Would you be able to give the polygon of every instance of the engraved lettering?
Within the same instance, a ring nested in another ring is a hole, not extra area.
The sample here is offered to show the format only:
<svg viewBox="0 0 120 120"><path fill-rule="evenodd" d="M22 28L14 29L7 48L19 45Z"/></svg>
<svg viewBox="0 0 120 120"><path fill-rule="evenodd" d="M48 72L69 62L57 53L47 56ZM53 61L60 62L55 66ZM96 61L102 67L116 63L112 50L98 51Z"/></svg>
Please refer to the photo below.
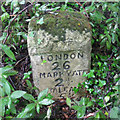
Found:
<svg viewBox="0 0 120 120"><path fill-rule="evenodd" d="M45 73L40 73L40 78L43 78L41 77L45 78Z"/></svg>
<svg viewBox="0 0 120 120"><path fill-rule="evenodd" d="M76 56L75 53L72 53L70 56L71 59L75 59Z"/></svg>
<svg viewBox="0 0 120 120"><path fill-rule="evenodd" d="M53 61L53 56L52 55L48 55L47 60L49 61Z"/></svg>

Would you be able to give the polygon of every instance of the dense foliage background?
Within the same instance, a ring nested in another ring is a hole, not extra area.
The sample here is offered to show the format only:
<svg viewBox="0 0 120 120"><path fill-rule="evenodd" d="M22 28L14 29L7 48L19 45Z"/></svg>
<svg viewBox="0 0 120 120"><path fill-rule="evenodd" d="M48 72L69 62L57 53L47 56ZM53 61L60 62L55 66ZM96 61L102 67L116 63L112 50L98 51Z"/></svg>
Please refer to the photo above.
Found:
<svg viewBox="0 0 120 120"><path fill-rule="evenodd" d="M5 118L24 118L37 117L46 119L47 118L65 119L72 118L70 119L85 118L116 118L120 115L120 111L119 109L120 105L119 98L120 100L119 94L120 90L119 86L120 70L120 34L119 23L120 23L118 14L120 10L120 2L104 2L100 3L96 2L85 2L79 3L75 0L75 3L70 3L66 0L65 3L27 3L23 0L19 2L15 0L8 0L1 4L2 16L1 14L2 28L3 32L0 38L1 43L0 46L3 52L0 73L0 119ZM78 11L85 15L89 19L92 29L92 60L91 69L89 73L83 73L88 79L83 83L78 85L78 88L74 88L75 94L81 87L86 89L87 94L80 99L80 101L71 100L70 98L64 99L54 102L51 95L47 93L48 89L47 88L38 95L36 95L35 90L39 90L33 85L32 79L32 75L30 61L27 51L27 36L28 24L30 20L34 17L40 17L38 24L43 24L44 22L43 14L55 14L59 10ZM45 104L48 107L44 107Z"/></svg>

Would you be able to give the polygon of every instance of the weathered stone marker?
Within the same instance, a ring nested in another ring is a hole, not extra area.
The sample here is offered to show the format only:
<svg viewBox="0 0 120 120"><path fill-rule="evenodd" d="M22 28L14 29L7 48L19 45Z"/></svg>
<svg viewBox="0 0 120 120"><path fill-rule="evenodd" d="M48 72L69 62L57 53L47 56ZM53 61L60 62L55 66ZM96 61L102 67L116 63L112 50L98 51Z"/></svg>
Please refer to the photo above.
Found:
<svg viewBox="0 0 120 120"><path fill-rule="evenodd" d="M85 79L83 76L82 78L83 72L88 72L90 68L91 58L91 29L88 21L84 16L77 12L59 11L57 15L55 14L47 14L43 16L44 22L42 25L37 24L37 18L32 19L30 23L29 22L28 45L28 49L31 60L33 75L34 83L40 90L40 91L44 89L49 88L49 92L54 96L54 98L66 97L67 96L72 97L74 92L71 90L75 87L77 87L78 83L82 83ZM82 92L78 93L81 94Z"/></svg>

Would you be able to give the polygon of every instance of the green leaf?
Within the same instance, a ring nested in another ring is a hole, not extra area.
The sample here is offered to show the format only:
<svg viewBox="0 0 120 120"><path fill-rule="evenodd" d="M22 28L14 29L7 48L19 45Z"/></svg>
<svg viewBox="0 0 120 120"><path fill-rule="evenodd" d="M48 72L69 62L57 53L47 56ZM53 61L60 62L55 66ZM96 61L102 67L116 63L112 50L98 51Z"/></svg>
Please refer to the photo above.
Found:
<svg viewBox="0 0 120 120"><path fill-rule="evenodd" d="M13 14L16 14L20 9L20 7L16 7L13 12Z"/></svg>
<svg viewBox="0 0 120 120"><path fill-rule="evenodd" d="M86 108L87 107L83 106L82 105L81 110L77 111L77 118L81 118L84 117L86 109Z"/></svg>
<svg viewBox="0 0 120 120"><path fill-rule="evenodd" d="M23 95L23 98L30 101L30 100L35 101L35 98L30 94L27 93Z"/></svg>
<svg viewBox="0 0 120 120"><path fill-rule="evenodd" d="M3 88L0 86L0 97L1 97L5 96L5 92Z"/></svg>
<svg viewBox="0 0 120 120"><path fill-rule="evenodd" d="M0 74L3 74L7 71L12 70L10 69L14 68L8 65L7 66L0 68Z"/></svg>
<svg viewBox="0 0 120 120"><path fill-rule="evenodd" d="M110 111L110 118L118 118L118 114L119 108L117 107L113 107Z"/></svg>
<svg viewBox="0 0 120 120"><path fill-rule="evenodd" d="M5 72L4 71L4 75L8 76L6 77L16 75L18 72L14 70L10 70Z"/></svg>
<svg viewBox="0 0 120 120"><path fill-rule="evenodd" d="M32 104L28 104L25 108L24 112L28 112L35 108L35 103L30 103Z"/></svg>
<svg viewBox="0 0 120 120"><path fill-rule="evenodd" d="M26 80L26 82L29 88L33 87L32 86L31 82L28 80Z"/></svg>
<svg viewBox="0 0 120 120"><path fill-rule="evenodd" d="M85 105L86 98L82 97L80 101L79 100L79 105Z"/></svg>
<svg viewBox="0 0 120 120"><path fill-rule="evenodd" d="M38 98L38 100L41 100L46 97L46 96L48 92L48 88L39 93Z"/></svg>
<svg viewBox="0 0 120 120"><path fill-rule="evenodd" d="M116 18L109 18L111 19L107 19L106 22L107 23L108 23L115 19Z"/></svg>
<svg viewBox="0 0 120 120"><path fill-rule="evenodd" d="M66 103L71 109L71 99L67 97L66 102Z"/></svg>
<svg viewBox="0 0 120 120"><path fill-rule="evenodd" d="M11 107L10 109L11 113L16 114L16 109L14 104L12 102Z"/></svg>
<svg viewBox="0 0 120 120"><path fill-rule="evenodd" d="M73 108L73 109L77 111L81 111L81 107L77 105L75 105L71 107Z"/></svg>
<svg viewBox="0 0 120 120"><path fill-rule="evenodd" d="M99 80L99 86L102 87L105 85L106 85L106 81L102 80Z"/></svg>
<svg viewBox="0 0 120 120"><path fill-rule="evenodd" d="M16 60L15 56L14 55L14 54L7 45L4 45L0 44L0 46L4 52L5 52L7 56L14 60Z"/></svg>
<svg viewBox="0 0 120 120"><path fill-rule="evenodd" d="M51 114L52 112L50 106L47 111L47 115L46 118L50 119Z"/></svg>
<svg viewBox="0 0 120 120"><path fill-rule="evenodd" d="M11 109L11 106L12 102L11 97L8 97L8 108Z"/></svg>
<svg viewBox="0 0 120 120"><path fill-rule="evenodd" d="M95 118L100 118L100 115L98 111L95 116Z"/></svg>
<svg viewBox="0 0 120 120"><path fill-rule="evenodd" d="M3 21L8 18L10 18L10 16L7 12L3 14L2 13L1 20L2 21Z"/></svg>
<svg viewBox="0 0 120 120"><path fill-rule="evenodd" d="M23 96L26 92L24 91L18 90L14 92L11 94L12 99L13 98L19 98Z"/></svg>
<svg viewBox="0 0 120 120"><path fill-rule="evenodd" d="M87 107L89 107L93 105L93 102L91 100L89 103L88 101Z"/></svg>
<svg viewBox="0 0 120 120"><path fill-rule="evenodd" d="M37 24L41 24L40 25L44 23L43 18L43 17L39 19L41 20L37 20Z"/></svg>
<svg viewBox="0 0 120 120"><path fill-rule="evenodd" d="M39 114L40 110L40 106L41 105L37 104L36 109L37 113Z"/></svg>
<svg viewBox="0 0 120 120"><path fill-rule="evenodd" d="M7 95L10 95L11 91L11 89L7 81L5 84L5 91Z"/></svg>
<svg viewBox="0 0 120 120"><path fill-rule="evenodd" d="M104 100L105 98L105 102L108 102L110 100L110 96L105 96Z"/></svg>
<svg viewBox="0 0 120 120"><path fill-rule="evenodd" d="M0 116L4 116L5 112L5 107L7 100L6 102L6 98L1 98L0 101Z"/></svg>
<svg viewBox="0 0 120 120"><path fill-rule="evenodd" d="M3 12L6 12L5 8L4 8L2 4L1 9Z"/></svg>
<svg viewBox="0 0 120 120"><path fill-rule="evenodd" d="M50 99L44 99L38 103L41 105L49 105L53 103L54 101Z"/></svg>
<svg viewBox="0 0 120 120"><path fill-rule="evenodd" d="M23 0L18 3L22 4L25 4L25 0Z"/></svg>

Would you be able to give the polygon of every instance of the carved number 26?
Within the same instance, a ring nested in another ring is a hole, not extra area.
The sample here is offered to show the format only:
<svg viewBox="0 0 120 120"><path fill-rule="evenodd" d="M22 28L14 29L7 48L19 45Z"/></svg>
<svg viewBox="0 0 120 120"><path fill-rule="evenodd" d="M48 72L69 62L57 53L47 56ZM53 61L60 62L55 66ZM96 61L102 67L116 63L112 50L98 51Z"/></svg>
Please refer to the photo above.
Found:
<svg viewBox="0 0 120 120"><path fill-rule="evenodd" d="M59 70L60 69L59 64L59 62L55 62L51 65L55 67L51 70ZM63 64L63 68L66 69L70 69L70 65L67 63L71 63L69 61L65 61Z"/></svg>

